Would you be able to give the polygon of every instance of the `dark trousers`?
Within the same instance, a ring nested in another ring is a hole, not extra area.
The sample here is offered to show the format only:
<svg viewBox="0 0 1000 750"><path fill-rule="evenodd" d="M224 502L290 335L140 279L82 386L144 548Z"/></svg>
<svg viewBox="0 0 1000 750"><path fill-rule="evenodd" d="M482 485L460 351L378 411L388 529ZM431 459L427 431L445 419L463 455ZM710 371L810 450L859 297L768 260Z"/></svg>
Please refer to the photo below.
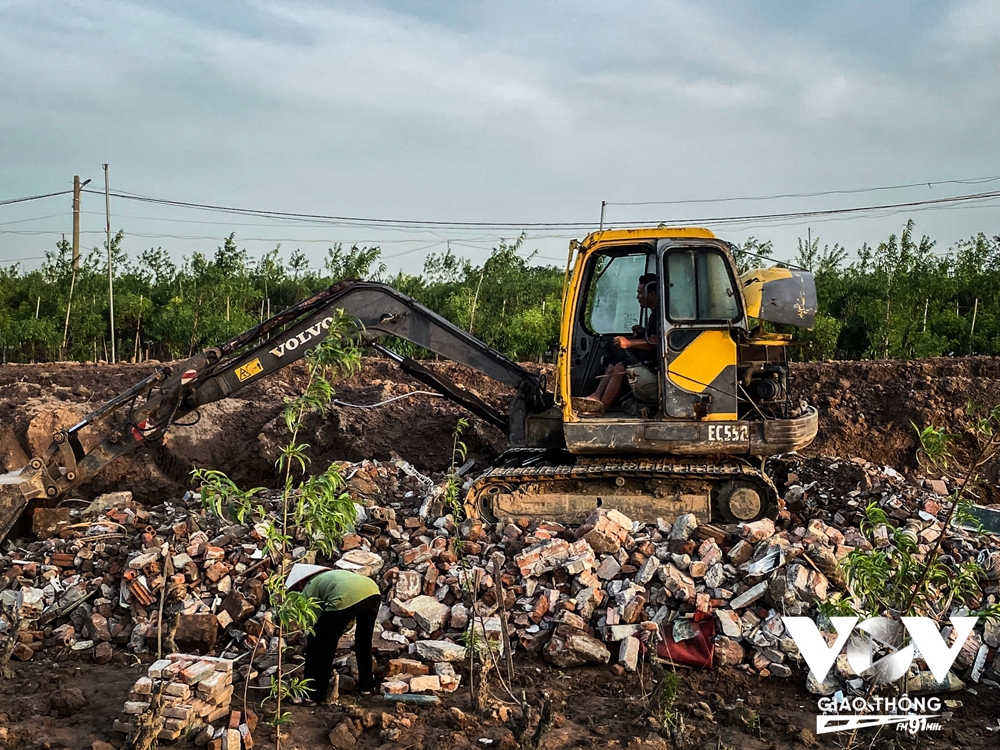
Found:
<svg viewBox="0 0 1000 750"><path fill-rule="evenodd" d="M359 673L358 690L371 692L374 688L371 653L374 629L381 602L381 595L373 595L344 610L326 611L319 618L312 633L307 639L305 656L304 677L310 681L310 698L320 703L327 698L332 671L332 665L339 641L353 620L357 620L354 649Z"/></svg>

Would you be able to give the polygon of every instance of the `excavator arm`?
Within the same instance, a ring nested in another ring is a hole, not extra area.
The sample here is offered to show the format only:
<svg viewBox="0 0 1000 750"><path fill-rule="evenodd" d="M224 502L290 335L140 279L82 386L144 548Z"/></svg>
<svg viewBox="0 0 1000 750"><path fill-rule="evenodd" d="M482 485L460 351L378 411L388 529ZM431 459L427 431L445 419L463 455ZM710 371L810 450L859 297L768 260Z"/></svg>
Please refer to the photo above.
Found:
<svg viewBox="0 0 1000 750"><path fill-rule="evenodd" d="M297 361L323 340L340 310L356 322L356 338L390 357L407 373L505 431L514 446L523 443L525 415L546 409L553 402L540 378L409 297L384 284L369 282L341 282L313 295L221 345L203 351L182 362L164 366L83 418L78 424L58 432L43 455L32 458L27 466L0 476L0 541L31 504L51 503L77 485L95 476L108 463L149 443L161 439L170 426L202 406L227 397L234 392ZM501 414L477 396L415 362L373 342L384 336L396 336L515 388L510 415ZM94 427L96 444L86 447L82 438L86 427Z"/></svg>

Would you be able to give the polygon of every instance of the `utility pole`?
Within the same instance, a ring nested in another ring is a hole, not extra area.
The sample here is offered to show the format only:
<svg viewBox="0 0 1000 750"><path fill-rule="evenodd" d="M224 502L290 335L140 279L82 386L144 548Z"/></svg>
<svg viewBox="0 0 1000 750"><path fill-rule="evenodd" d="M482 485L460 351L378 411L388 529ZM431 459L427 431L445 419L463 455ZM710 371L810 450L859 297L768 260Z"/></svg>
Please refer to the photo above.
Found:
<svg viewBox="0 0 1000 750"><path fill-rule="evenodd" d="M73 231L72 260L74 272L78 268L79 262L80 213L80 199L82 188L79 175L74 175L73 182L73 196L72 211Z"/></svg>
<svg viewBox="0 0 1000 750"><path fill-rule="evenodd" d="M81 183L79 175L74 175L73 190L73 244L72 248L73 268L77 269L79 265L80 249L80 203L82 188L86 187L91 181L89 178Z"/></svg>
<svg viewBox="0 0 1000 750"><path fill-rule="evenodd" d="M72 260L74 272L78 268L79 262L80 213L80 198L82 188L79 175L74 175L73 182L73 233Z"/></svg>
<svg viewBox="0 0 1000 750"><path fill-rule="evenodd" d="M600 230L603 231L603 227L605 219L605 213L607 202L603 200L601 201L600 224Z"/></svg>
<svg viewBox="0 0 1000 750"><path fill-rule="evenodd" d="M82 189L91 182L90 178L81 183L79 175L74 175L73 186L73 199L72 210L73 214L72 267L71 284L64 326L64 335L61 349L65 350L68 340L68 326L75 284L75 277L79 268L80 246L80 201Z"/></svg>
<svg viewBox="0 0 1000 750"><path fill-rule="evenodd" d="M109 298L110 311L109 315L110 321L111 359L112 363L116 361L115 342L114 311L113 282L112 252L111 243L110 203L109 192L109 181L108 164L104 163L103 166L105 177L107 250L108 266Z"/></svg>

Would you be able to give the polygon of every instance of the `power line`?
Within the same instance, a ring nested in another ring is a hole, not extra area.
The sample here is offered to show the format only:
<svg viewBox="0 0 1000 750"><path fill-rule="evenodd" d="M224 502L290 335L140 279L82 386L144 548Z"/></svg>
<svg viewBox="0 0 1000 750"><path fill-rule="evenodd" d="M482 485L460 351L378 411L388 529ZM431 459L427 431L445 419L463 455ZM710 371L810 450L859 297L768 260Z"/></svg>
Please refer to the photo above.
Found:
<svg viewBox="0 0 1000 750"><path fill-rule="evenodd" d="M28 257L9 259L0 260L0 265L13 265L23 261L36 260L41 260L45 259L45 256L32 256Z"/></svg>
<svg viewBox="0 0 1000 750"><path fill-rule="evenodd" d="M24 197L11 199L0 200L0 206L10 205L15 204L28 202L72 193L72 189L63 191Z"/></svg>
<svg viewBox="0 0 1000 750"><path fill-rule="evenodd" d="M901 213L928 210L948 210L997 207L996 202L985 205L962 205L970 203L1000 200L1000 191L917 201L838 209L722 217L708 217L630 222L618 222L622 226L641 226L722 225L745 228L758 228L768 226L794 226L809 221L828 221L859 214L878 213L883 217ZM240 241L360 244L399 244L425 241L418 239L361 239L343 240L328 238L262 237L238 237ZM190 235L128 232L128 236L151 239L206 240L219 241L222 237L215 235ZM0 234L31 236L65 234L64 230L0 230ZM449 240L457 244L465 242L491 242L495 239L503 239L502 235L480 238L448 238L441 236L440 244ZM561 239L574 236L566 234L529 234L530 239ZM83 234L104 234L100 231L89 230ZM548 224L556 230L564 225ZM415 230L435 234L430 229Z"/></svg>
<svg viewBox="0 0 1000 750"><path fill-rule="evenodd" d="M594 222L456 222L386 219L273 211L184 202L125 193L112 193L115 197L160 205L261 217L295 220L305 219L338 222L344 227L361 227L385 229L427 231L432 228L445 230L466 228L493 229L569 229L592 228ZM923 200L836 209L734 216L658 219L606 222L605 226L623 228L661 224L690 225L716 224L721 225L754 221L778 221L804 218L852 215L891 209L917 208L1000 198L1000 190L978 193Z"/></svg>
<svg viewBox="0 0 1000 750"><path fill-rule="evenodd" d="M428 239L342 240L330 238L253 237L236 236L236 241L241 242L310 243L337 245L359 245L374 246L426 242ZM124 232L127 237L147 239L171 239L191 241L224 241L227 237L216 235L191 235ZM63 235L66 231L49 229L45 230L0 230L0 235L5 234L20 236L30 236ZM105 235L103 230L81 230L82 235ZM436 245L455 240L443 238L432 243ZM474 240L489 244L494 240ZM550 237L541 236L534 239L545 239Z"/></svg>
<svg viewBox="0 0 1000 750"><path fill-rule="evenodd" d="M714 224L724 224L728 227L745 228L798 226L813 221L838 221L844 218L841 214L852 217L858 214L870 214L856 217L864 219L877 219L904 213L918 213L922 211L944 211L966 209L994 208L1000 205L995 202L1000 198L1000 192L956 197L963 200L943 199L936 199L932 201L882 205L867 207L860 211L855 209L828 209L820 211L741 217L728 217L702 220Z"/></svg>
<svg viewBox="0 0 1000 750"><path fill-rule="evenodd" d="M1000 198L1000 191L971 194L935 199L869 206L796 212L725 217L686 219L682 223L728 225L751 221L776 221L807 218L852 215L896 209L922 210L926 208L966 202L981 201Z"/></svg>
<svg viewBox="0 0 1000 750"><path fill-rule="evenodd" d="M742 231L772 227L789 227L843 220L848 217L875 219L906 213L949 210L995 208L997 203L981 204L985 201L1000 200L1000 191L894 204L852 208L749 216L684 219L656 222L642 222L637 226L647 226L658 223L664 226L693 225L723 226ZM374 246L426 242L426 239L352 239L276 237L238 237L241 242L362 245ZM442 238L437 242L383 256L384 260L394 259L442 245L449 241L454 245L480 250L488 250L466 243L471 242L491 243L495 239L503 239L502 235L480 238L447 238L428 229L417 230ZM224 238L213 235L189 235L128 232L128 236L144 239L172 239L184 241L219 241ZM0 235L30 236L65 235L65 230L0 230ZM572 238L577 234L533 234L528 235L532 240ZM82 234L105 234L100 231L90 230ZM561 261L565 259L545 256L546 260Z"/></svg>
<svg viewBox="0 0 1000 750"><path fill-rule="evenodd" d="M613 206L685 205L692 204L709 204L748 201L760 201L795 198L806 198L836 195L861 194L865 193L896 190L954 184L971 185L986 184L1000 180L1000 176L985 177L913 183L896 185L800 193L781 194L758 196L732 197L709 199L695 199L659 201L617 202L607 201L604 205Z"/></svg>
<svg viewBox="0 0 1000 750"><path fill-rule="evenodd" d="M12 221L6 222L0 222L0 226L7 226L17 224L28 223L41 220L55 218L60 218L64 216L64 214L53 214L55 215L50 215Z"/></svg>

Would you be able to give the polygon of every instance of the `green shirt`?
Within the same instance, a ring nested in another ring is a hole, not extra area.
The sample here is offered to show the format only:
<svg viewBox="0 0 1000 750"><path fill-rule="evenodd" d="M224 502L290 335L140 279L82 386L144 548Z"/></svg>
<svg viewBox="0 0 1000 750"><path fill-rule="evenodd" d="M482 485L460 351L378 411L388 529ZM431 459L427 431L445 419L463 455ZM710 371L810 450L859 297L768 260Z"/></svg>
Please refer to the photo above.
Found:
<svg viewBox="0 0 1000 750"><path fill-rule="evenodd" d="M322 609L328 611L337 611L346 609L374 595L380 595L378 584L370 578L345 570L332 570L314 575L304 585L303 594L318 600Z"/></svg>

